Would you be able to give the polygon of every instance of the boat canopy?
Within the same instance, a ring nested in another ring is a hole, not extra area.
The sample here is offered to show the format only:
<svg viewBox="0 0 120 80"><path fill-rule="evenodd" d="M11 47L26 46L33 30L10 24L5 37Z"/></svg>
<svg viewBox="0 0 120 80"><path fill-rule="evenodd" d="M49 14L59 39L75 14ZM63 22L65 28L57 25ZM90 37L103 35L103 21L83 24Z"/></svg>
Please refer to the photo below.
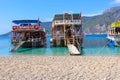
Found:
<svg viewBox="0 0 120 80"><path fill-rule="evenodd" d="M31 23L38 23L39 20L15 20L11 22L14 22L12 23L18 24Z"/></svg>
<svg viewBox="0 0 120 80"><path fill-rule="evenodd" d="M111 28L118 27L120 27L120 20L116 20L118 21L112 23L111 26Z"/></svg>

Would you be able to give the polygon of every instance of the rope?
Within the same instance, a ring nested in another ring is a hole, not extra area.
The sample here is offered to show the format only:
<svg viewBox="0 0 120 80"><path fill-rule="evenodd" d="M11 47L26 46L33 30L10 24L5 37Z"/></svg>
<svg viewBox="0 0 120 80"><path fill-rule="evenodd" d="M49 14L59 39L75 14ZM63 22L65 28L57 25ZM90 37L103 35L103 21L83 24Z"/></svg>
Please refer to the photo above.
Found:
<svg viewBox="0 0 120 80"><path fill-rule="evenodd" d="M107 45L108 47L108 42L107 40L107 44L106 44L97 51L96 53L101 53L104 49L105 48L107 49L105 50L110 53L110 50L107 48L106 47Z"/></svg>

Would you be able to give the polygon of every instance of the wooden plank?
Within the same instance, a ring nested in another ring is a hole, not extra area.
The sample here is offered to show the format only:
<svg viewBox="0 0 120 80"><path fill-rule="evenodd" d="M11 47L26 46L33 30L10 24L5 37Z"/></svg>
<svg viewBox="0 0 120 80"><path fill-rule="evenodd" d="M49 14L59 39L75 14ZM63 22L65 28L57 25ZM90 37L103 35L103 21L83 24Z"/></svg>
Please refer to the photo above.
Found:
<svg viewBox="0 0 120 80"><path fill-rule="evenodd" d="M11 52L13 52L17 51L17 49L21 47L25 42L26 41L21 41L20 43L11 50Z"/></svg>

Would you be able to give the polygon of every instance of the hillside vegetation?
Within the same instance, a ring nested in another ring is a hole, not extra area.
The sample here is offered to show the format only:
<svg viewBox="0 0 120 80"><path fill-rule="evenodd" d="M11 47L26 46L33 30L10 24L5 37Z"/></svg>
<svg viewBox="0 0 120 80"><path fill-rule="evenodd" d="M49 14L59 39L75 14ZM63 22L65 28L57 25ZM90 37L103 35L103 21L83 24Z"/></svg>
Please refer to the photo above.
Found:
<svg viewBox="0 0 120 80"><path fill-rule="evenodd" d="M107 30L108 25L117 20L120 19L120 7L115 7L108 9L105 11L100 15L89 17L85 17L81 18L83 19L83 29L85 33L105 33Z"/></svg>

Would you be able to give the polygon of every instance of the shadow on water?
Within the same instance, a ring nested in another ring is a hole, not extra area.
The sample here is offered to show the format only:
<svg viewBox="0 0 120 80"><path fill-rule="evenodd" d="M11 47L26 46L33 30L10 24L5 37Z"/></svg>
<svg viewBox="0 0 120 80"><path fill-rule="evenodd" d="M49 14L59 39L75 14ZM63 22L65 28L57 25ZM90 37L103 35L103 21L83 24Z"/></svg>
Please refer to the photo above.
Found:
<svg viewBox="0 0 120 80"><path fill-rule="evenodd" d="M24 48L26 49L21 48L16 51L22 53L24 52L29 51L30 51L35 48Z"/></svg>
<svg viewBox="0 0 120 80"><path fill-rule="evenodd" d="M10 38L8 37L0 37L0 45L1 43L0 48L1 48L0 52L0 56L5 55L5 56L12 55L38 55L53 56L64 56L69 55L69 51L68 51L67 47L50 47L50 41L49 41L51 37L52 36L47 36L47 40L46 43L47 45L45 49L45 47L41 48L22 48L18 49L18 51L13 53L9 52L10 50ZM117 56L119 55L120 57L120 47L115 47L111 45L107 45L108 41L107 43L106 35L88 35L84 37L83 44L83 48L81 54L83 56ZM4 51L4 55L3 53Z"/></svg>
<svg viewBox="0 0 120 80"><path fill-rule="evenodd" d="M45 55L46 49L44 48L20 48L17 50L18 51L11 54L15 55Z"/></svg>
<svg viewBox="0 0 120 80"><path fill-rule="evenodd" d="M120 55L120 47L108 46L107 43L108 43L106 37L106 35L88 35L90 36L85 36L83 42L83 47L81 51L81 54L79 55L86 56L111 56ZM37 48L33 49L35 48L31 49L32 48L28 49L19 49L21 50L16 53L17 54L24 55L28 54L26 55L38 55L53 56L62 56L69 55L69 51L68 51L67 47L50 47L50 41L49 41L51 37L52 36L48 36L47 39L46 44L47 44L46 48Z"/></svg>
<svg viewBox="0 0 120 80"><path fill-rule="evenodd" d="M46 45L47 43L46 47L34 48L20 48L17 50L18 51L11 54L15 55L39 55L52 56L64 56L69 54L67 47L51 47L50 40L51 36L47 36L47 38Z"/></svg>

